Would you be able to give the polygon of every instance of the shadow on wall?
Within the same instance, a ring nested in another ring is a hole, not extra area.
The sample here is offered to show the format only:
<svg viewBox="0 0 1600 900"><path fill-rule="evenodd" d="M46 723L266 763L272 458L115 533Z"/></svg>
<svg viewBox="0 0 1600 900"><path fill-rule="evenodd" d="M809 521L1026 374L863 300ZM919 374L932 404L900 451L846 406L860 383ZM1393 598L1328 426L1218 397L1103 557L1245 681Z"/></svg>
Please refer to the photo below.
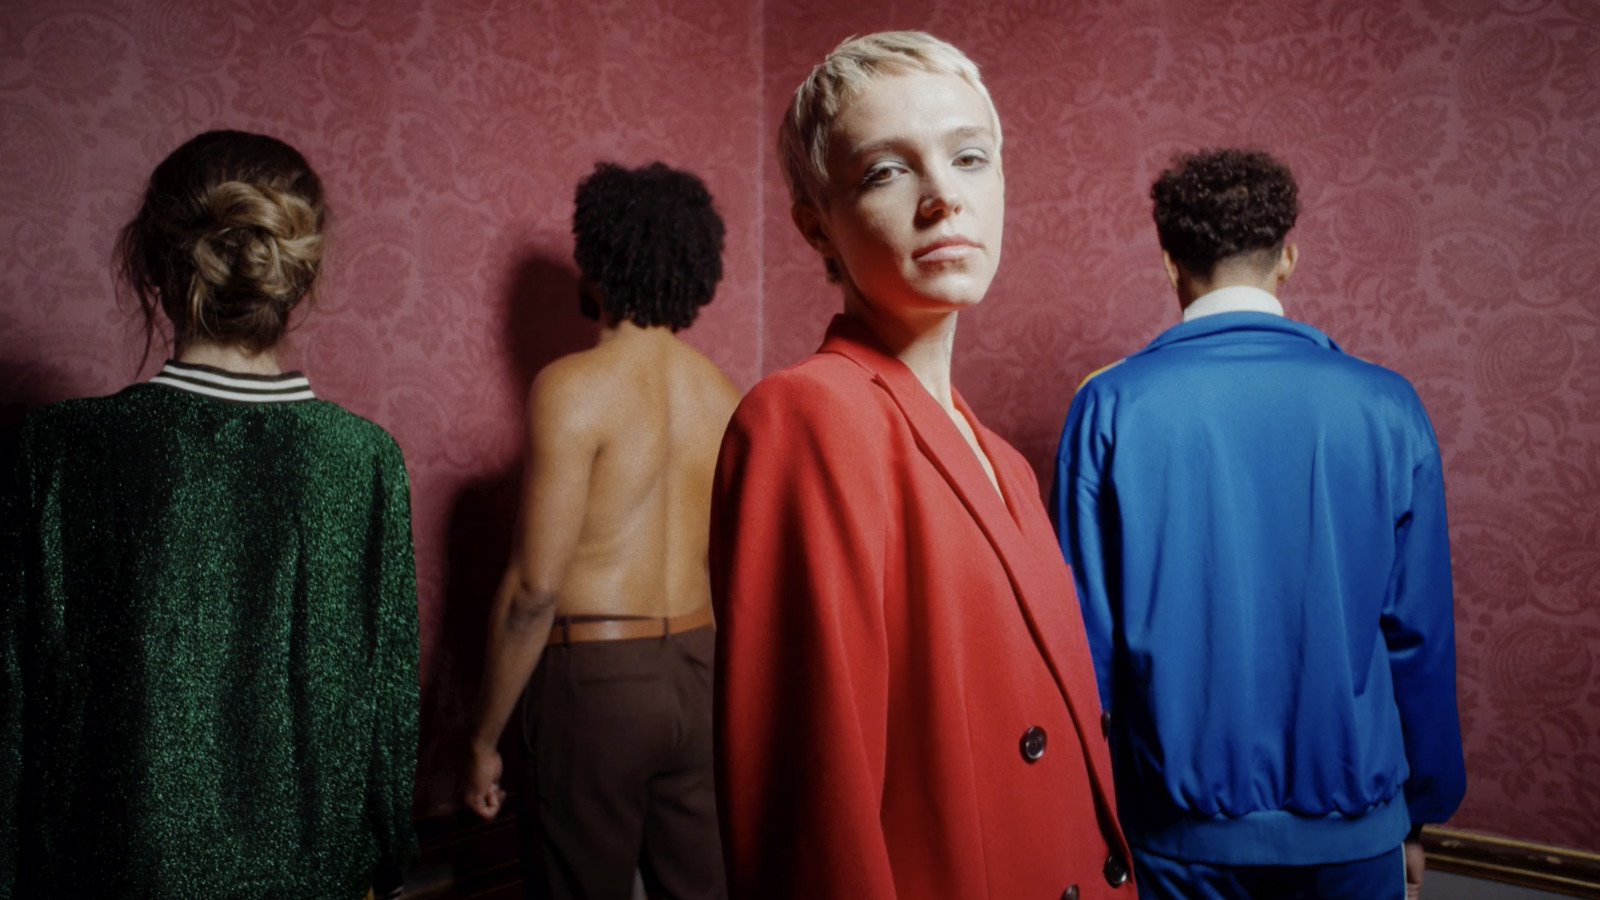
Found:
<svg viewBox="0 0 1600 900"><path fill-rule="evenodd" d="M425 686L422 700L417 781L417 811L422 813L437 812L456 806L455 783L464 767L481 676L489 606L510 558L522 488L522 449L526 444L525 405L519 404L516 428L519 450L516 464L483 473L465 483L454 498L447 525L446 572L434 678ZM578 303L578 274L568 260L534 248L516 262L501 303L502 347L508 358L502 369L514 379L513 396L526 397L534 377L555 358L595 346L598 326L580 315ZM517 790L525 758L518 715L506 727L501 744L507 789Z"/></svg>
<svg viewBox="0 0 1600 900"><path fill-rule="evenodd" d="M23 420L30 413L46 405L63 399L86 395L83 377L43 362L8 359L0 361L0 467L0 472L11 473L10 465Z"/></svg>
<svg viewBox="0 0 1600 900"><path fill-rule="evenodd" d="M37 359L17 358L0 359L0 429L16 430L25 415L45 405L62 400L107 392L94 390L94 381L88 373L61 366L49 347L36 349ZM9 320L0 317L0 329L20 328ZM120 375L129 376L128 383L139 373L120 371ZM162 359L159 348L151 352L158 359Z"/></svg>

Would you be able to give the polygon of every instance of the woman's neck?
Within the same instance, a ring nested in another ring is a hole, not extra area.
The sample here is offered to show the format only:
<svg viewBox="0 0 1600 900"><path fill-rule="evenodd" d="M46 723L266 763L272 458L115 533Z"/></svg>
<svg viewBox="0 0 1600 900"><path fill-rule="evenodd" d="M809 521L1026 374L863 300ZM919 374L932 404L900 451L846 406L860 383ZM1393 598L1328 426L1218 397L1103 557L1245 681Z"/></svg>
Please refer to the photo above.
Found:
<svg viewBox="0 0 1600 900"><path fill-rule="evenodd" d="M239 346L210 343L194 343L184 347L177 356L179 362L208 366L228 371L248 374L271 375L282 374L277 362L275 347L256 353L252 353Z"/></svg>
<svg viewBox="0 0 1600 900"><path fill-rule="evenodd" d="M847 293L845 313L864 322L899 360L907 366L922 385L949 414L956 415L951 386L951 364L957 317L955 311L940 311L897 316L887 315Z"/></svg>
<svg viewBox="0 0 1600 900"><path fill-rule="evenodd" d="M903 362L949 417L980 463L991 484L1003 497L996 472L976 433L976 427L954 404L951 383L951 362L958 313L954 311L932 311L899 316L885 315L847 290L845 309L846 314L863 321L899 360Z"/></svg>

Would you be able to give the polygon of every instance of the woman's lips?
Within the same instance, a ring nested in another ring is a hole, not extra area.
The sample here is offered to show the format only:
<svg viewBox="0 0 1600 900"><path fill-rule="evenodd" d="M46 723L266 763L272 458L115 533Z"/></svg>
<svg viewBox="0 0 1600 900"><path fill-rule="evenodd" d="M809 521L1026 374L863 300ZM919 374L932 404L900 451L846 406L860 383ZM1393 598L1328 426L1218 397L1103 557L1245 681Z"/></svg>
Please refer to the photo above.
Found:
<svg viewBox="0 0 1600 900"><path fill-rule="evenodd" d="M943 238L918 248L913 254L913 259L918 262L941 262L961 260L976 254L982 247L975 242L962 236L954 236L947 238Z"/></svg>

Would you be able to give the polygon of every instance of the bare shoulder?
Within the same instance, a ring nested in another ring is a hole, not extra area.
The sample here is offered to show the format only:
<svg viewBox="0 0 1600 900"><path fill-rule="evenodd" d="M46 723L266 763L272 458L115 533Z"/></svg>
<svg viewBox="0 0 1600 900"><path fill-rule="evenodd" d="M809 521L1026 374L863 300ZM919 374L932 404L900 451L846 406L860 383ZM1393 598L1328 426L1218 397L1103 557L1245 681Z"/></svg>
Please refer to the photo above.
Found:
<svg viewBox="0 0 1600 900"><path fill-rule="evenodd" d="M599 352L599 347L566 355L547 364L536 376L529 391L528 410L531 425L537 428L566 431L593 425L603 411L617 374Z"/></svg>

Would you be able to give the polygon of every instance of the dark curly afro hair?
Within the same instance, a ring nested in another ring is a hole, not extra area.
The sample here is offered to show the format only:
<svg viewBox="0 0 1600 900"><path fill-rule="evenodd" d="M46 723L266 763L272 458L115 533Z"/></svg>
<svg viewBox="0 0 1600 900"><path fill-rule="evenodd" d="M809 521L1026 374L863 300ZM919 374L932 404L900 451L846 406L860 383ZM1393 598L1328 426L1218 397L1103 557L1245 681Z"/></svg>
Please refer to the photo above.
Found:
<svg viewBox="0 0 1600 900"><path fill-rule="evenodd" d="M1192 275L1208 279L1219 262L1254 252L1275 257L1298 216L1297 187L1290 170L1265 152L1236 149L1211 149L1177 156L1152 187L1153 213L1162 249Z"/></svg>
<svg viewBox="0 0 1600 900"><path fill-rule="evenodd" d="M692 173L674 170L659 162L635 170L603 162L577 186L573 221L574 257L586 283L598 289L600 302L614 319L631 321L642 327L669 326L675 331L692 325L700 307L710 302L722 275L722 254L725 226L704 183Z"/></svg>

